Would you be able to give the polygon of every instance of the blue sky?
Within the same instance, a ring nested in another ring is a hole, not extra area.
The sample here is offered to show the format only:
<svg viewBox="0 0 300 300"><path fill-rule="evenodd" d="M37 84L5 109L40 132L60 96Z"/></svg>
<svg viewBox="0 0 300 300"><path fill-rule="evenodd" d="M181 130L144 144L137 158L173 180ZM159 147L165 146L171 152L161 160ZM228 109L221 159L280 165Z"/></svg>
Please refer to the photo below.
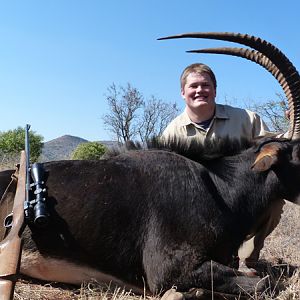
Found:
<svg viewBox="0 0 300 300"><path fill-rule="evenodd" d="M166 101L177 102L182 109L184 103L180 96L179 77L183 69L190 63L201 62L210 65L216 74L218 82L217 101L222 102L226 99L239 106L248 100L262 101L274 98L281 89L277 82L267 71L255 64L239 58L224 56L185 53L186 50L233 44L213 40L188 39L157 41L159 37L187 32L222 31L247 33L258 36L273 43L285 53L298 69L300 65L299 1L221 1L133 0L105 1L97 0L76 1L53 0L45 1L30 0L22 1L0 1L0 97L1 111L0 132L30 123L34 131L42 135L46 141L68 134L91 140L111 140L109 132L105 131L101 117L108 112L104 94L110 84L125 85L129 82L147 97L153 95Z"/></svg>

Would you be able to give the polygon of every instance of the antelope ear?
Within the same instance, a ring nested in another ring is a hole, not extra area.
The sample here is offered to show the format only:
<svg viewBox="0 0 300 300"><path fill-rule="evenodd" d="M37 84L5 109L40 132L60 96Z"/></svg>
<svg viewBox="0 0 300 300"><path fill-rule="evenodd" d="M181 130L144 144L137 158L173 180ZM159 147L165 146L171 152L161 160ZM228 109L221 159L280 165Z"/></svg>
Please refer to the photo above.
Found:
<svg viewBox="0 0 300 300"><path fill-rule="evenodd" d="M255 170L256 171L261 172L269 170L272 166L278 162L278 153L280 148L278 144L276 143L271 143L262 147L255 161L251 167L251 169Z"/></svg>

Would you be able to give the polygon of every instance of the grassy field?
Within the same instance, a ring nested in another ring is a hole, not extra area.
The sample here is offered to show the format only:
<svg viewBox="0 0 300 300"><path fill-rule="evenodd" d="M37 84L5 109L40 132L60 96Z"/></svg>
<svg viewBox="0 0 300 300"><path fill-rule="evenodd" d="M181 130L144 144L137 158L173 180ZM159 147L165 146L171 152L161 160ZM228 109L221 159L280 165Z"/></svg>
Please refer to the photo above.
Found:
<svg viewBox="0 0 300 300"><path fill-rule="evenodd" d="M272 280L277 283L278 292L277 293L271 288L267 289L263 296L251 298L248 299L260 300L262 299L267 300L274 299L283 300L300 299L300 207L293 204L286 203L280 223L270 236L267 238L264 249L262 250L258 268L262 276L269 275ZM15 290L14 299L25 300L36 300L40 299L55 300L59 299L68 300L113 299L123 300L135 299L133 300L143 299L154 300L159 298L158 296L154 297L134 295L121 289L112 290L96 282L89 282L77 288L55 283L39 284L32 282L23 279L17 282ZM2 160L2 169L11 168L15 165L12 162Z"/></svg>

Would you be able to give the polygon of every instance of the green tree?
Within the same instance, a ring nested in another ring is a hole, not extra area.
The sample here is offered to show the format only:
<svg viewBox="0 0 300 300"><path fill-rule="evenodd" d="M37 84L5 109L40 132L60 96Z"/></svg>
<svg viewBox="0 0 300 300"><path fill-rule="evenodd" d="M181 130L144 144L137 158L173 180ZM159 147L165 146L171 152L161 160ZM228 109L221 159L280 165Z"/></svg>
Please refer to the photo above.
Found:
<svg viewBox="0 0 300 300"><path fill-rule="evenodd" d="M5 155L10 155L14 156L20 153L20 151L25 149L25 129L19 126L18 128L11 130L0 132L0 152ZM41 154L43 145L43 137L30 130L29 132L30 148L30 158L31 162L36 162Z"/></svg>
<svg viewBox="0 0 300 300"><path fill-rule="evenodd" d="M107 150L105 146L102 144L98 142L89 142L85 143L82 143L78 145L76 149L72 152L71 157L71 159L76 160L82 160L80 159L87 160L96 160L101 159L101 158Z"/></svg>

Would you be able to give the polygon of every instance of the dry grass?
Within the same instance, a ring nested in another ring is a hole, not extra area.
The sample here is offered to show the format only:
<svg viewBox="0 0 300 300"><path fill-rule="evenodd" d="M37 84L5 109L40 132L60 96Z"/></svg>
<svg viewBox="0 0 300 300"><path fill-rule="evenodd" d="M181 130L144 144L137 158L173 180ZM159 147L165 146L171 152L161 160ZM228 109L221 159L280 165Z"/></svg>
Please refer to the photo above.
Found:
<svg viewBox="0 0 300 300"><path fill-rule="evenodd" d="M111 287L103 286L99 283L95 282L91 282L84 284L79 288L77 289L61 285L55 284L48 284L42 285L38 284L34 284L30 282L21 281L17 283L15 290L14 299L25 300L37 300L41 299L46 300L54 300L58 299L69 300L93 300L97 299L106 300L147 300L158 300L160 297L151 297L144 295L136 295L130 292L120 288L111 289Z"/></svg>
<svg viewBox="0 0 300 300"><path fill-rule="evenodd" d="M272 233L266 240L265 246L261 254L261 258L265 263L267 270L266 274L269 274L277 282L281 285L280 291L278 295L273 297L273 293L270 293L266 299L276 299L281 300L296 299L300 299L300 221L300 207L290 203L286 203L280 223Z"/></svg>
<svg viewBox="0 0 300 300"><path fill-rule="evenodd" d="M16 164L20 162L20 154L10 155L12 154L5 154L0 152L0 171L2 171L8 169L14 169Z"/></svg>

